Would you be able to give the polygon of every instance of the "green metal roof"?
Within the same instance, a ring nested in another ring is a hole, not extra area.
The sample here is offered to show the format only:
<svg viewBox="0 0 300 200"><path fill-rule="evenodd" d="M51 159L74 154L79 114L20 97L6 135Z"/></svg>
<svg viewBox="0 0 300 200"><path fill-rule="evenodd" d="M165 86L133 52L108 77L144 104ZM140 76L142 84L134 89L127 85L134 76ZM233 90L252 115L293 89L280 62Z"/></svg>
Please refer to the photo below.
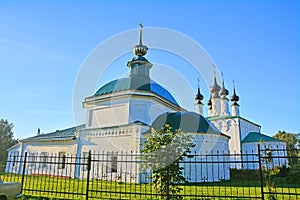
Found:
<svg viewBox="0 0 300 200"><path fill-rule="evenodd" d="M222 133L206 119L202 116L194 112L168 112L162 114L158 116L152 124L152 127L157 130L159 130L166 124L170 125L174 130L175 131L180 129L184 132L193 133L215 133L220 134Z"/></svg>
<svg viewBox="0 0 300 200"><path fill-rule="evenodd" d="M169 91L168 91L160 85L149 78L145 77L129 77L127 78L123 78L114 80L106 84L99 89L95 94L95 96L96 96L113 93L121 91L130 90L135 90L152 92L160 96L174 104L178 106L180 106L179 105L172 95L171 95Z"/></svg>
<svg viewBox="0 0 300 200"><path fill-rule="evenodd" d="M242 143L260 142L262 141L263 142L274 142L274 141L278 142L281 141L277 139L260 133L256 132L250 132L242 141Z"/></svg>
<svg viewBox="0 0 300 200"><path fill-rule="evenodd" d="M66 139L70 139L75 137L74 133L76 130L80 130L85 128L85 124L81 125L69 128L62 130L57 130L57 131L44 134L40 134L35 136L24 139L21 141L31 141L48 140L53 140Z"/></svg>

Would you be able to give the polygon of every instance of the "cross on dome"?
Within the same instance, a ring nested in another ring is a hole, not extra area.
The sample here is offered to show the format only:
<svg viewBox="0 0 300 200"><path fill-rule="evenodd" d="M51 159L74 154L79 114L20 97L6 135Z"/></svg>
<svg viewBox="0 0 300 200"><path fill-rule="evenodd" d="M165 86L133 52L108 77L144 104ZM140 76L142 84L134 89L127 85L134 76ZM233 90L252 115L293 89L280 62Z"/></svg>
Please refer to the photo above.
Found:
<svg viewBox="0 0 300 200"><path fill-rule="evenodd" d="M197 102L197 104L202 104L201 100L202 101L203 100L203 96L200 92L200 79L199 78L197 79L198 83L198 88L197 93L195 97L195 99Z"/></svg>
<svg viewBox="0 0 300 200"><path fill-rule="evenodd" d="M214 71L214 80L213 84L210 89L210 92L214 94L213 97L214 98L219 98L219 94L218 94L221 88L218 84L216 78L216 67L213 63Z"/></svg>
<svg viewBox="0 0 300 200"><path fill-rule="evenodd" d="M133 51L136 56L142 56L146 55L147 51L148 51L148 47L144 45L143 46L142 39L142 32L143 34L142 28L144 27L142 23L139 24L140 28L139 35L140 36L139 40L139 44L134 46Z"/></svg>

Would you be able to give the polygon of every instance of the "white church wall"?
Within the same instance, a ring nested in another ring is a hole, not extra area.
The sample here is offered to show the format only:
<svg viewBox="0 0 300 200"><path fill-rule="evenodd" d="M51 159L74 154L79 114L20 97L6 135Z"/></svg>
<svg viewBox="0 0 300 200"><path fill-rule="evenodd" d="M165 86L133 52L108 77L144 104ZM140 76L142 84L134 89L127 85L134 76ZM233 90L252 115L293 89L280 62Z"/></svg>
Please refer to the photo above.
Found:
<svg viewBox="0 0 300 200"><path fill-rule="evenodd" d="M240 123L240 129L241 141L251 132L260 132L260 126L250 122L242 118L241 117L239 121Z"/></svg>
<svg viewBox="0 0 300 200"><path fill-rule="evenodd" d="M259 165L257 162L255 163L251 163L251 161L259 161L258 160L258 144L260 144L261 152L261 156L267 156L267 152L271 152L272 160L272 167L280 167L284 165L288 166L288 161L286 157L287 157L286 144L285 142L259 142L261 143L255 142L251 142L253 143L244 143L242 144L243 148L243 161L249 161L246 163L244 163L243 168L246 169L259 169Z"/></svg>
<svg viewBox="0 0 300 200"><path fill-rule="evenodd" d="M5 170L6 173L17 173L19 172L20 164L18 161L18 159L21 153L22 148L22 144L18 143L20 144L15 145L12 147L8 149L8 155Z"/></svg>
<svg viewBox="0 0 300 200"><path fill-rule="evenodd" d="M98 179L104 180L123 181L140 183L139 169L137 160L137 156L132 156L140 153L141 136L143 132L148 131L149 127L141 125L131 124L131 125L107 128L103 129L90 129L84 130L80 132L80 137L82 145L81 150L82 154L86 154L91 150L95 163L91 170L91 177ZM84 165L80 168L81 177L86 177L86 171L84 171ZM131 162L124 162L129 161Z"/></svg>
<svg viewBox="0 0 300 200"><path fill-rule="evenodd" d="M223 118L225 119L220 119L211 121L213 125L214 125L224 134L229 136L230 137L229 142L229 149L230 153L234 154L235 153L239 153L241 152L241 148L240 143L241 142L240 135L240 130L238 118Z"/></svg>
<svg viewBox="0 0 300 200"><path fill-rule="evenodd" d="M50 174L60 176L69 176L74 177L75 168L70 165L66 165L67 171L65 168L61 168L60 165L62 157L61 156L63 153L66 157L71 156L75 156L76 154L77 145L74 142L74 140L67 141L49 141L39 142L35 141L29 142L23 142L20 146L17 151L11 150L9 152L9 158L13 160L13 155L19 156L17 161L23 163L24 161L25 152L27 152L27 162L25 174L39 174L42 170L44 174ZM15 173L22 173L24 167L18 163L15 166L13 162L7 162L6 172ZM44 166L41 159L48 159L47 162L53 162L57 163L57 167L52 167L54 166L49 164Z"/></svg>
<svg viewBox="0 0 300 200"><path fill-rule="evenodd" d="M139 183L141 182L140 177L140 166L138 154L134 152L124 152L118 151L120 152L92 152L92 158L90 176L92 179L112 181L128 182ZM79 173L81 174L76 177L83 179L87 178L87 166L80 166ZM83 152L82 156L83 155L88 155L88 152Z"/></svg>
<svg viewBox="0 0 300 200"><path fill-rule="evenodd" d="M86 128L100 128L113 126L117 126L129 124L136 121L141 121L147 124L151 124L156 118L156 117L165 112L177 111L181 108L175 107L168 103L164 100L159 97L152 94L146 93L136 93L136 94L120 96L113 97L112 99L103 99L91 104L91 102L84 104L87 110L86 121Z"/></svg>
<svg viewBox="0 0 300 200"><path fill-rule="evenodd" d="M196 146L191 149L192 154L198 155L191 158L186 158L186 161L195 161L198 163L191 163L181 164L184 169L183 173L188 182L212 182L224 180L230 180L230 167L228 163L221 163L220 161L229 162L228 149L228 137L222 135L205 133L203 134L192 134L194 137L193 142Z"/></svg>
<svg viewBox="0 0 300 200"><path fill-rule="evenodd" d="M149 125L161 114L166 112L177 111L156 101L151 99L147 100L143 98L133 98L130 100L130 104L129 115L130 115L129 119L129 123L131 123L137 121L141 121Z"/></svg>
<svg viewBox="0 0 300 200"><path fill-rule="evenodd" d="M141 137L142 131L145 131L150 128L145 126L140 125L133 124L125 126L115 126L110 128L88 129L80 131L79 136L80 134L80 139L82 143L82 152L89 151L89 150L97 152L120 152L118 151L128 152L132 151L135 152L139 152L140 148Z"/></svg>
<svg viewBox="0 0 300 200"><path fill-rule="evenodd" d="M121 104L108 107L101 107L97 109L86 111L88 112L87 121L88 128L99 128L113 126L119 125L123 125L128 123L128 113L129 107L127 103L125 104Z"/></svg>
<svg viewBox="0 0 300 200"><path fill-rule="evenodd" d="M66 153L75 155L76 153L76 145L74 144L74 140L69 140L71 141L66 141L40 142L36 142L28 143L25 151L28 153L33 153L33 154L37 153L46 152L50 154L57 154L60 152L66 152Z"/></svg>
<svg viewBox="0 0 300 200"><path fill-rule="evenodd" d="M74 178L75 169L74 166L65 164L68 163L68 157L77 155L76 154L77 145L74 144L74 141L55 141L57 142L46 143L48 142L38 143L32 143L27 145L26 150L27 154L28 162L26 173L29 174L39 174L42 167L43 173L58 176L66 176ZM57 162L56 166L47 165L43 166L41 163L37 164L34 162L41 162L42 157L40 155L45 154L50 156L48 162ZM63 158L64 155L67 158Z"/></svg>
<svg viewBox="0 0 300 200"><path fill-rule="evenodd" d="M211 121L220 131L226 135L230 136L231 138L229 141L229 145L230 151L232 154L237 153L237 154L241 152L242 151L241 142L249 133L250 132L260 132L260 126L250 122L240 117L228 118L224 117L222 120L221 116L219 119L216 119Z"/></svg>

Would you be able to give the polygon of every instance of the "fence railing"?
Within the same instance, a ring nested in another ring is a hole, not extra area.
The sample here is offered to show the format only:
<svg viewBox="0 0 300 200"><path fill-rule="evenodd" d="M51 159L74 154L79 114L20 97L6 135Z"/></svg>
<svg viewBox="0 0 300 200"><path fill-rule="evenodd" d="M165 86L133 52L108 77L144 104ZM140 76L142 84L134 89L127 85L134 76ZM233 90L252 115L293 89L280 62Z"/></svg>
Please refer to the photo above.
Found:
<svg viewBox="0 0 300 200"><path fill-rule="evenodd" d="M141 167L144 164L143 155L131 152L115 152L103 153L89 152L79 157L66 154L36 154L28 152L23 155L10 155L7 162L5 172L1 174L1 180L8 182L22 182L22 193L26 196L35 196L52 198L71 199L157 199L170 197L168 195L159 193L154 186L152 181L147 178L152 172ZM290 152L285 149L277 149L259 148L257 152L246 152L238 154L231 154L224 152L201 153L195 152L185 156L184 160L178 163L183 168L182 173L185 179L185 183L169 183L177 186L182 190L177 195L178 198L188 199L207 198L232 199L265 199L269 198L282 199L300 199L300 158L298 152Z"/></svg>

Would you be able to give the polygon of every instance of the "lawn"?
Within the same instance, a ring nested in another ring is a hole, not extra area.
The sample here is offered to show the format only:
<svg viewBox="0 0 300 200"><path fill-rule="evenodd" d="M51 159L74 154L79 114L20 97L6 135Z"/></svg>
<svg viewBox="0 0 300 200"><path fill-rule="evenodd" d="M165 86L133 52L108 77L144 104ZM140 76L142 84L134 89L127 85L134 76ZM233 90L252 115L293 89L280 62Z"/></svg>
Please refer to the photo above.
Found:
<svg viewBox="0 0 300 200"><path fill-rule="evenodd" d="M26 175L24 179L23 190L24 199L85 199L86 195L86 190L87 184L86 180L82 180L60 177L38 176ZM218 199L224 199L228 198L233 199L243 199L254 198L261 199L262 193L259 180L243 180L236 179L228 181L223 181L216 183L203 183L179 185L182 190L180 194L184 199L201 199L204 197ZM155 192L155 190L151 184L140 184L119 182L100 180L91 180L89 183L89 199L159 199L160 195ZM295 186L288 183L285 178L275 178L276 187L272 188L273 192L276 192L275 197L278 199L300 199L300 187L295 188ZM4 181L12 181L21 182L22 179L21 175L11 174L2 174L1 177ZM268 193L268 188L264 186L264 193ZM299 195L287 195L294 193ZM265 195L266 200L268 195Z"/></svg>

